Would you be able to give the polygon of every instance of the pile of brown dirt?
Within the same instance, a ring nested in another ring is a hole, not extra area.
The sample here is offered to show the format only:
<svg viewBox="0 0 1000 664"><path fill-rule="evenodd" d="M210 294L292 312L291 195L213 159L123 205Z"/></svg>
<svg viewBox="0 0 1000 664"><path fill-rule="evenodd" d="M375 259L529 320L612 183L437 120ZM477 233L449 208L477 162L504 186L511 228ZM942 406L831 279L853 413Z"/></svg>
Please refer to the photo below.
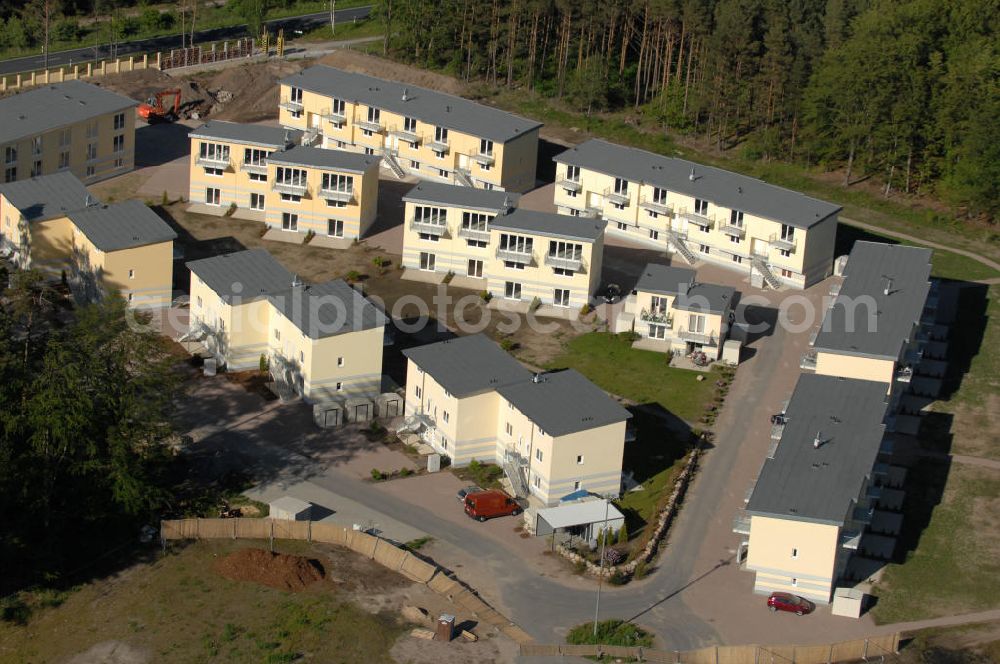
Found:
<svg viewBox="0 0 1000 664"><path fill-rule="evenodd" d="M280 91L277 81L303 69L303 61L276 60L263 63L227 68L194 78L215 96L222 106L221 110L212 110L212 118L241 122L254 122L277 117ZM232 93L232 100L224 101L228 96L224 94L220 96L220 92Z"/></svg>
<svg viewBox="0 0 1000 664"><path fill-rule="evenodd" d="M223 577L236 581L250 581L281 590L297 592L323 579L325 574L322 564L318 560L292 555L273 553L260 549L250 548L235 552L218 561L215 566L215 571Z"/></svg>
<svg viewBox="0 0 1000 664"><path fill-rule="evenodd" d="M215 95L198 81L184 78L174 78L159 70L149 69L114 75L92 81L94 83L140 102L145 102L157 92L176 88L181 90L181 117L189 117L192 111L200 111L203 117L216 102ZM173 99L164 99L165 106L173 103Z"/></svg>

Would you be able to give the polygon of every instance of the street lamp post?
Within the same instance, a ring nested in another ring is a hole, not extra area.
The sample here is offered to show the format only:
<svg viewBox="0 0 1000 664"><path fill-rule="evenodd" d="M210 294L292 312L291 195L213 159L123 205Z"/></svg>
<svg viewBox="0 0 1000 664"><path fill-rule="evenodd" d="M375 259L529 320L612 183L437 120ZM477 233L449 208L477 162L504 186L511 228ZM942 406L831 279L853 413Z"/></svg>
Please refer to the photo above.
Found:
<svg viewBox="0 0 1000 664"><path fill-rule="evenodd" d="M601 532L599 568L599 576L595 607L595 614L593 626L593 634L596 640L598 629L598 619L603 576L603 565L607 536L606 531L608 518L609 502L605 497L605 514Z"/></svg>

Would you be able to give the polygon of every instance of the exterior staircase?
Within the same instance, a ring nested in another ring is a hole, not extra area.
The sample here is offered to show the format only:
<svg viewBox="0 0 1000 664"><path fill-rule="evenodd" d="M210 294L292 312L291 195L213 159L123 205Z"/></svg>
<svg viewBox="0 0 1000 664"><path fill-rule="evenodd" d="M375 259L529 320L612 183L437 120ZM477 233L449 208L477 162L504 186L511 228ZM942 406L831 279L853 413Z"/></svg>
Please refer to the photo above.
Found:
<svg viewBox="0 0 1000 664"><path fill-rule="evenodd" d="M461 169L456 168L454 172L454 176L457 183L463 186L467 187L474 188L474 184L472 180L469 173Z"/></svg>
<svg viewBox="0 0 1000 664"><path fill-rule="evenodd" d="M521 498L527 497L529 493L526 477L522 467L518 462L519 456L510 454L504 457L503 468L505 473L511 484L516 497Z"/></svg>
<svg viewBox="0 0 1000 664"><path fill-rule="evenodd" d="M767 264L765 258L758 256L752 256L752 266L759 271L763 278L765 283L773 289L777 290L781 288L782 284L773 273Z"/></svg>
<svg viewBox="0 0 1000 664"><path fill-rule="evenodd" d="M694 254L687 246L683 238L675 231L667 229L667 234L669 242L688 264L692 265L696 262L696 258Z"/></svg>
<svg viewBox="0 0 1000 664"><path fill-rule="evenodd" d="M385 150L382 155L383 161L389 168L392 173L399 179L403 179L406 174L404 170L398 161L395 154L390 150Z"/></svg>

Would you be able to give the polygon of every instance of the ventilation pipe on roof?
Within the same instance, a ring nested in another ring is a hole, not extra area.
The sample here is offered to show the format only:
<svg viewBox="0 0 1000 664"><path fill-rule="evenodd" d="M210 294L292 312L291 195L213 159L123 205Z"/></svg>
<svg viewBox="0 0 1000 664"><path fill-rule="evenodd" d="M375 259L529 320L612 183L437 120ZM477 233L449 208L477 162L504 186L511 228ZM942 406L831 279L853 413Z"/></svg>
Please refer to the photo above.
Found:
<svg viewBox="0 0 1000 664"><path fill-rule="evenodd" d="M694 167L692 167L689 176L689 180L693 182L697 179L696 173Z"/></svg>
<svg viewBox="0 0 1000 664"><path fill-rule="evenodd" d="M296 273L293 277L291 286L294 288L301 286L302 284L301 280L298 277Z"/></svg>
<svg viewBox="0 0 1000 664"><path fill-rule="evenodd" d="M823 443L822 435L821 431L818 431L813 441L813 445L814 449L818 449Z"/></svg>
<svg viewBox="0 0 1000 664"><path fill-rule="evenodd" d="M408 100L408 89L404 87L401 98L403 102L409 101Z"/></svg>
<svg viewBox="0 0 1000 664"><path fill-rule="evenodd" d="M501 215L509 214L510 210L510 201L509 196L505 196L502 203L501 210Z"/></svg>
<svg viewBox="0 0 1000 664"><path fill-rule="evenodd" d="M890 294L893 284L893 279L890 277L886 277L886 283L883 292L883 294L887 296Z"/></svg>
<svg viewBox="0 0 1000 664"><path fill-rule="evenodd" d="M544 377L542 373L535 373L532 377L532 383L538 384L544 382Z"/></svg>

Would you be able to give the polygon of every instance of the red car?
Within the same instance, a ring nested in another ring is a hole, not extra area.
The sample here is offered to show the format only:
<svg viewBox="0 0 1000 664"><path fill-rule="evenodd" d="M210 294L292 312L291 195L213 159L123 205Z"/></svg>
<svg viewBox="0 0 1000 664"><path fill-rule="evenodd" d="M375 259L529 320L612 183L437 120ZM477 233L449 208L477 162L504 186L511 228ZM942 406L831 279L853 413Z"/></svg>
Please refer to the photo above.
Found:
<svg viewBox="0 0 1000 664"><path fill-rule="evenodd" d="M783 611L792 612L799 616L810 613L815 609L814 605L806 599L789 593L779 592L774 592L769 597L767 601L767 605L772 612L777 611Z"/></svg>

